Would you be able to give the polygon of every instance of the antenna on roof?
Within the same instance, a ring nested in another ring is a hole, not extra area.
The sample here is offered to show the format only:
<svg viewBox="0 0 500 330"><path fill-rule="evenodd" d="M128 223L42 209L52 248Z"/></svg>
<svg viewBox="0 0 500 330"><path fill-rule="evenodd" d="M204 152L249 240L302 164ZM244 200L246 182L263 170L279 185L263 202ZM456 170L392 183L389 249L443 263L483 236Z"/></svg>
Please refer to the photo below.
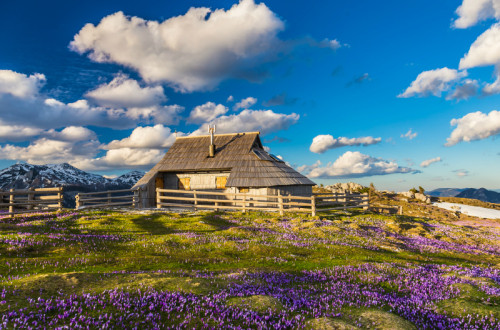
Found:
<svg viewBox="0 0 500 330"><path fill-rule="evenodd" d="M208 125L208 131L210 135L210 140L209 153L209 157L214 157L215 155L214 135L214 134L216 131L216 127L217 126L213 125L214 126Z"/></svg>

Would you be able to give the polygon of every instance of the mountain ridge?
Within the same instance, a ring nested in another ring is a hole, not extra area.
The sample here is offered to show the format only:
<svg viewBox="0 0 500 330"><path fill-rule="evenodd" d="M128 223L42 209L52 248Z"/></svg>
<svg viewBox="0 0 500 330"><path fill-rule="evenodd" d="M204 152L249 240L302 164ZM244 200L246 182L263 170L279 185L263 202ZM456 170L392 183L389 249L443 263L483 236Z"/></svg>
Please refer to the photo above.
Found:
<svg viewBox="0 0 500 330"><path fill-rule="evenodd" d="M74 198L77 193L84 192L93 192L122 189L130 189L145 173L141 171L132 171L124 174L113 179L106 178L101 175L86 172L75 167L67 163L39 165L35 165L25 163L21 164L15 164L0 170L0 190L37 188L56 187L64 186L64 207L74 207L75 202Z"/></svg>

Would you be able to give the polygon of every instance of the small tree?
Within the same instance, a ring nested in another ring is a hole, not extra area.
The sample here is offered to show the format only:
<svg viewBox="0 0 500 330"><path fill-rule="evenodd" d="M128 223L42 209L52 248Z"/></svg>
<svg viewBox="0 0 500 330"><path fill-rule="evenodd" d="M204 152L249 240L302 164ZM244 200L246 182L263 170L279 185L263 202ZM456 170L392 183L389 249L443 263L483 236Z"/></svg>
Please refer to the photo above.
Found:
<svg viewBox="0 0 500 330"><path fill-rule="evenodd" d="M420 194L424 194L425 193L425 189L421 186L419 186L419 192Z"/></svg>

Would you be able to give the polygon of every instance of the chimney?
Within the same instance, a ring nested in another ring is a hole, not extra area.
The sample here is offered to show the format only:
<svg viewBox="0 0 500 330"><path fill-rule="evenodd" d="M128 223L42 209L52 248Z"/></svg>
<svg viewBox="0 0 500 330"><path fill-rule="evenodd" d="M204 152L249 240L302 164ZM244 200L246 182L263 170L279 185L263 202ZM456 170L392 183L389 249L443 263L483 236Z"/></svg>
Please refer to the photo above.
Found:
<svg viewBox="0 0 500 330"><path fill-rule="evenodd" d="M210 132L210 140L209 153L209 157L212 158L215 156L215 148L216 146L214 144L214 134L216 130L216 126L214 124L212 128L209 124L208 129L209 134Z"/></svg>

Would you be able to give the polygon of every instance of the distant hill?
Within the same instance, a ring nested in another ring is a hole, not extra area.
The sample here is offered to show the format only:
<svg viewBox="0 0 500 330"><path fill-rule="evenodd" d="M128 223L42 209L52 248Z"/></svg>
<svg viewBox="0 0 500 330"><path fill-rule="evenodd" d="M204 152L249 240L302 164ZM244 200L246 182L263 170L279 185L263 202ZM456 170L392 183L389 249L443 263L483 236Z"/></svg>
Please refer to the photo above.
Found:
<svg viewBox="0 0 500 330"><path fill-rule="evenodd" d="M488 190L484 188L476 189L472 188L468 188L457 195L453 197L461 198L465 198L481 200L481 201L493 203L500 203L500 193L493 191Z"/></svg>
<svg viewBox="0 0 500 330"><path fill-rule="evenodd" d="M54 187L64 186L64 207L74 207L75 203L74 197L80 192L92 192L109 190L126 189L131 188L145 173L137 170L122 175L113 179L109 179L99 175L85 172L66 163L62 164L35 165L27 164L15 164L0 171L0 190L19 189Z"/></svg>
<svg viewBox="0 0 500 330"><path fill-rule="evenodd" d="M463 189L457 188L439 188L431 191L426 192L426 194L431 196L438 197L455 197L462 192L468 189L466 188L461 188Z"/></svg>

